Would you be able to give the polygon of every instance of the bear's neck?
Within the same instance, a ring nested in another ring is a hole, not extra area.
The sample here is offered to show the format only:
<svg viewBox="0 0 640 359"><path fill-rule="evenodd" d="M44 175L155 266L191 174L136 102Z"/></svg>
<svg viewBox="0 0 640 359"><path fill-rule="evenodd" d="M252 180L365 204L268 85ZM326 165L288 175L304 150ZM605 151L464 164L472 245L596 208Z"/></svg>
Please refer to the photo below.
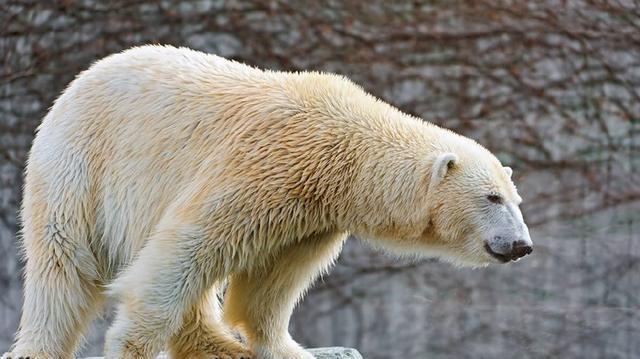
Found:
<svg viewBox="0 0 640 359"><path fill-rule="evenodd" d="M439 153L448 147L447 140L453 133L405 114L394 108L365 94L364 96L344 97L329 110L321 111L332 116L322 119L332 125L333 136L342 140L336 151L330 155L336 167L326 173L335 173L343 181L332 181L339 189L328 189L328 193L338 194L333 200L336 218L341 228L362 237L393 238L412 238L420 236L427 228L429 223L427 190L433 162Z"/></svg>

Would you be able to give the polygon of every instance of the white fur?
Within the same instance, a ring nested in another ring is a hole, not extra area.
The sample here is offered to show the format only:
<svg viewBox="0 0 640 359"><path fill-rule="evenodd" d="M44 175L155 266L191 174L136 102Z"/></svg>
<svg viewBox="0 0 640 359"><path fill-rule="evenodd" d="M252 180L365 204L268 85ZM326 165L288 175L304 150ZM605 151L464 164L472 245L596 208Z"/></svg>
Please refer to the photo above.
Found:
<svg viewBox="0 0 640 359"><path fill-rule="evenodd" d="M518 194L498 159L474 141L405 114L371 96L345 78L331 74L270 72L183 48L144 46L105 58L78 76L59 98L40 127L27 164L23 210L23 244L26 256L25 305L13 355L54 358L71 358L89 321L101 310L107 287L120 301L115 321L106 336L106 358L151 358L166 344L174 357L242 356L269 359L311 358L287 333L289 315L312 281L331 267L349 232L404 253L434 255L460 265L482 266L494 261L483 248L489 217L502 224L508 214L491 210L486 204L486 193L498 192L512 203L518 203ZM226 279L230 282L222 311L216 293ZM250 344L247 348L230 334L231 326L243 332Z"/></svg>
<svg viewBox="0 0 640 359"><path fill-rule="evenodd" d="M453 153L445 153L438 156L435 161L433 165L432 173L430 182L429 187L430 190L434 190L437 186L444 178L447 172L449 167L453 165L458 160L458 156Z"/></svg>
<svg viewBox="0 0 640 359"><path fill-rule="evenodd" d="M509 167L505 166L504 169L507 174L511 179L513 172L513 171L511 167Z"/></svg>

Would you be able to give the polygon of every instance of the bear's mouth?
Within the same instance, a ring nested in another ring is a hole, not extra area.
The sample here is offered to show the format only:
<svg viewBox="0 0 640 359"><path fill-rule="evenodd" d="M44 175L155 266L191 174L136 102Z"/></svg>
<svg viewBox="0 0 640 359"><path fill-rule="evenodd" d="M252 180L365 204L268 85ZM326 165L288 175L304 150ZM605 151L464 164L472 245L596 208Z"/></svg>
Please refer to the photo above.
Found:
<svg viewBox="0 0 640 359"><path fill-rule="evenodd" d="M495 252L490 248L489 244L485 244L484 248L491 256L497 259L503 263L506 263L511 261L515 261L519 259L520 259L520 257L513 255L508 255L502 254Z"/></svg>

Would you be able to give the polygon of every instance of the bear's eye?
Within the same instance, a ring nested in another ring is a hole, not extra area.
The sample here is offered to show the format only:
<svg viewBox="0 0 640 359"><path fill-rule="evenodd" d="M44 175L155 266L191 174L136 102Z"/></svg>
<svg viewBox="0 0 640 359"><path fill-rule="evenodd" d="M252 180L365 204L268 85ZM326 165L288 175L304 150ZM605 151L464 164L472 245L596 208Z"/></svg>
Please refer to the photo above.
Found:
<svg viewBox="0 0 640 359"><path fill-rule="evenodd" d="M503 202L503 200L501 196L493 194L489 195L488 194L487 199L491 202L497 204L502 204Z"/></svg>

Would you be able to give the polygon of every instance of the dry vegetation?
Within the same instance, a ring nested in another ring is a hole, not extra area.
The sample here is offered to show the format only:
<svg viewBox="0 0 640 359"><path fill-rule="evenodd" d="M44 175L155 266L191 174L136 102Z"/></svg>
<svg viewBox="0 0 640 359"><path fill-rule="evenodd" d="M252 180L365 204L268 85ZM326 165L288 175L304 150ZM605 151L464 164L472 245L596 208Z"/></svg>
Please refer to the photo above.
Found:
<svg viewBox="0 0 640 359"><path fill-rule="evenodd" d="M395 261L351 242L334 272L317 287L299 309L293 325L294 336L311 346L337 344L358 347L369 359L407 356L441 358L518 357L635 358L640 356L640 281L640 32L640 2L628 0L610 1L451 1L405 2L379 1L203 1L183 3L168 1L42 1L2 0L0 4L0 268L0 350L9 344L16 326L21 299L16 234L22 170L35 129L48 107L73 76L97 59L136 44L159 43L187 46L273 69L299 70L314 69L341 73L362 84L367 90L408 112L478 139L514 169L525 203L524 210L538 246L533 257L515 265L480 271L460 271L440 263ZM89 341L87 352L99 351L102 322Z"/></svg>

